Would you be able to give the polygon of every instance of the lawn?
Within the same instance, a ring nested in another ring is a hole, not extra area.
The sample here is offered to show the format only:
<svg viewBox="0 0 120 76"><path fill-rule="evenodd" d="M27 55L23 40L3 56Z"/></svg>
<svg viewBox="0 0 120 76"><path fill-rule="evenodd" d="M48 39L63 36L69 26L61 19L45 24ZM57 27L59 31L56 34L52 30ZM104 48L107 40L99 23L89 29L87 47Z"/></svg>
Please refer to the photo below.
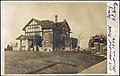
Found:
<svg viewBox="0 0 120 76"><path fill-rule="evenodd" d="M67 52L69 51L63 52L64 51L58 52L46 52L30 51L5 51L5 74L72 74L79 73L85 69L90 67L91 66L96 64L106 59L106 58L99 56L94 56L87 54L82 54L81 52L77 51L71 51Z"/></svg>

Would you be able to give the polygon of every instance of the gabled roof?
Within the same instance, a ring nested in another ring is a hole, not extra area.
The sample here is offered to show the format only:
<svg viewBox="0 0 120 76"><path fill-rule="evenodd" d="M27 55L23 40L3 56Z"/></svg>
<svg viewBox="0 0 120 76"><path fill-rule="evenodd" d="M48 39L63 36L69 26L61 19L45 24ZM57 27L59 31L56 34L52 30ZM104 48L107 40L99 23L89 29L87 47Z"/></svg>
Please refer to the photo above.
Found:
<svg viewBox="0 0 120 76"><path fill-rule="evenodd" d="M70 27L69 26L67 21L65 19L63 22L59 22L55 23L59 26L58 27L62 29L63 28L67 28L71 31Z"/></svg>
<svg viewBox="0 0 120 76"><path fill-rule="evenodd" d="M20 35L20 36L15 39L18 40L25 40L26 38L26 36L24 35Z"/></svg>
<svg viewBox="0 0 120 76"><path fill-rule="evenodd" d="M29 27L29 24L33 21L34 21L39 24L42 28L52 28L54 23L53 21L47 20L42 20L42 21L32 18L25 26L22 30L25 31L25 29L28 25Z"/></svg>
<svg viewBox="0 0 120 76"><path fill-rule="evenodd" d="M30 39L34 39L34 36L32 36L21 35L15 39L17 40L21 40Z"/></svg>
<svg viewBox="0 0 120 76"><path fill-rule="evenodd" d="M53 21L48 20L44 20L40 21L36 19L33 20L38 23L38 24L42 26L42 28L52 28L54 23Z"/></svg>
<svg viewBox="0 0 120 76"><path fill-rule="evenodd" d="M70 32L71 30L66 20L65 20L62 22L58 22L56 23L52 21L48 20L42 20L42 21L32 18L25 26L22 30L25 31L25 29L28 25L29 27L29 24L33 21L34 21L39 24L42 28L56 28L57 25L60 29L61 29L65 27L69 29Z"/></svg>

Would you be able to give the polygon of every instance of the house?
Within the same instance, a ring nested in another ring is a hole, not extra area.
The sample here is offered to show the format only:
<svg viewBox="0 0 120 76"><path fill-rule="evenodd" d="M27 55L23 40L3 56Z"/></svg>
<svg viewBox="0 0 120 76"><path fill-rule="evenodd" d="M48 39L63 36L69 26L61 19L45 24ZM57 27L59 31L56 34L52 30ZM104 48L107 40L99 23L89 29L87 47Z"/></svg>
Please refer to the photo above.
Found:
<svg viewBox="0 0 120 76"><path fill-rule="evenodd" d="M16 40L20 40L20 49L18 50L31 50L31 49L35 51L38 51L40 49L43 51L55 51L70 50L71 48L71 40L70 36L71 30L67 21L65 20L61 21L63 22L58 22L58 17L59 16L55 15L55 22L53 21L47 20L43 20L41 21L33 18L26 24L22 30L23 31L25 32L25 35L20 35L20 36L16 38ZM24 43L26 45L23 45L23 41Z"/></svg>
<svg viewBox="0 0 120 76"><path fill-rule="evenodd" d="M91 49L94 53L98 52L102 54L102 53L106 53L104 52L108 50L106 50L107 42L107 37L103 35L96 35L92 37L89 41L88 45L89 49Z"/></svg>

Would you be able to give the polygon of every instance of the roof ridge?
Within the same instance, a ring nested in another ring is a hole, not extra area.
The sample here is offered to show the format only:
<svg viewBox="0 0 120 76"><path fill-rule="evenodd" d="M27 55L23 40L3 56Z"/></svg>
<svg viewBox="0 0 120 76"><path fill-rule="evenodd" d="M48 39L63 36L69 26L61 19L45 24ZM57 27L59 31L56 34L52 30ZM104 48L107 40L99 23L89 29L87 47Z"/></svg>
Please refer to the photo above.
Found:
<svg viewBox="0 0 120 76"><path fill-rule="evenodd" d="M40 23L40 20L33 18L31 18L35 21L39 21Z"/></svg>
<svg viewBox="0 0 120 76"><path fill-rule="evenodd" d="M36 21L41 22L46 21L53 22L55 21L49 20L40 20L33 18L32 19Z"/></svg>

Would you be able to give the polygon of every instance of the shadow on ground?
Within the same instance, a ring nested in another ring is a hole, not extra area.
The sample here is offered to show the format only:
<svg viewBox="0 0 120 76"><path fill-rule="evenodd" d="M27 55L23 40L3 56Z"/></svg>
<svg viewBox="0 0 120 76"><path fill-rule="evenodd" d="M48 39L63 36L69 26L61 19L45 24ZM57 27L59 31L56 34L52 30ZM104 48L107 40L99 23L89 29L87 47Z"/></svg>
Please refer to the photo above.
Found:
<svg viewBox="0 0 120 76"><path fill-rule="evenodd" d="M98 63L106 59L106 58L99 56L94 56L87 54L82 54L82 53L78 51L68 52L43 52L27 51L5 51L5 73L8 74L73 74L78 73L89 67Z"/></svg>

